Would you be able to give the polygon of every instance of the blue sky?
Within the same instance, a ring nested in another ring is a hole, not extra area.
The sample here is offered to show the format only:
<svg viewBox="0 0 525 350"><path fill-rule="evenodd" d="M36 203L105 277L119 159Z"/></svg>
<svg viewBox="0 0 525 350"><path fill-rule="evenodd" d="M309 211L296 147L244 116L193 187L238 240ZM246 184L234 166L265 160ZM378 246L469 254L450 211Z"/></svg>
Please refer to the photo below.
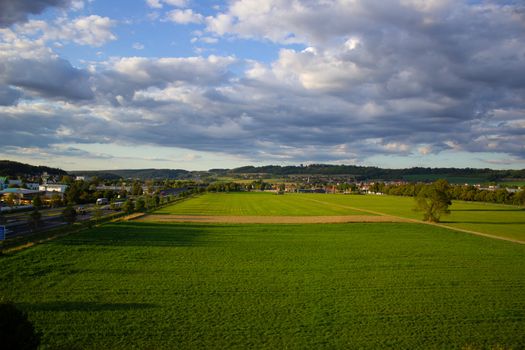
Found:
<svg viewBox="0 0 525 350"><path fill-rule="evenodd" d="M0 11L0 158L53 166L67 169L164 168L205 169L270 164L324 163L370 165L395 168L417 166L440 167L525 168L525 7L520 1L380 0L238 0L226 1L166 0L110 1L92 0L1 0Z"/></svg>

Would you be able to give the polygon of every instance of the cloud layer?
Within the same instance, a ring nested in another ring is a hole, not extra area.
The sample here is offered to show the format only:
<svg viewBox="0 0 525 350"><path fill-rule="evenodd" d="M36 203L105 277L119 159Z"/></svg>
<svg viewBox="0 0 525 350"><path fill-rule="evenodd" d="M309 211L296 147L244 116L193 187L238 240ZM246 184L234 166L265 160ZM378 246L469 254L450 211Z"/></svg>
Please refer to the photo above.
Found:
<svg viewBox="0 0 525 350"><path fill-rule="evenodd" d="M65 7L70 4L71 0L2 0L0 3L0 28L9 26L15 23L27 21L28 15L33 14L39 14L49 7Z"/></svg>
<svg viewBox="0 0 525 350"><path fill-rule="evenodd" d="M147 1L154 10L167 7L166 18L176 25L199 24L214 44L219 40L269 42L281 47L276 58L271 62L254 59L239 59L232 55L215 55L187 57L115 57L84 67L76 67L55 53L48 43L53 40L98 47L118 38L110 29L118 24L109 18L95 15L47 22L27 21L27 14L41 12L47 6L64 6L60 1L37 2L31 7L28 2L2 2L2 6L17 15L1 19L0 25L9 26L16 22L26 22L0 32L0 116L3 126L0 131L0 146L49 148L59 144L106 143L162 145L201 151L222 152L253 161L277 161L362 162L378 153L405 156L436 154L443 151L490 152L521 161L525 160L525 9L517 2L463 2L444 0L415 0L265 1L247 0L231 1L221 11L207 17L188 7L188 1Z"/></svg>

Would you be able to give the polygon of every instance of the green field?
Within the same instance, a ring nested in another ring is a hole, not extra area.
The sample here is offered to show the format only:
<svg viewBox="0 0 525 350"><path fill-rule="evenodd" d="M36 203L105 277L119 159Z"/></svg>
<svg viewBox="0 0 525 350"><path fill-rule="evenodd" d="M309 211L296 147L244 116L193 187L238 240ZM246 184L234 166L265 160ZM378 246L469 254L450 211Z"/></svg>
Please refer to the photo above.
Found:
<svg viewBox="0 0 525 350"><path fill-rule="evenodd" d="M307 197L299 197L292 195L277 195L273 193L250 192L244 193L233 193L210 193L199 196L175 205L158 210L154 214L195 215L217 215L250 216L319 216L342 215L362 215L362 212L336 206L301 200Z"/></svg>
<svg viewBox="0 0 525 350"><path fill-rule="evenodd" d="M471 349L494 348L519 349L525 347L525 246L456 232L427 225L407 224L235 225L161 224L128 222L107 225L46 243L0 259L0 295L15 301L43 333L43 349L115 349L260 348L279 349L334 348Z"/></svg>
<svg viewBox="0 0 525 350"><path fill-rule="evenodd" d="M452 214L442 217L442 223L449 226L475 231L518 240L525 241L525 208L516 206L493 204L488 203L472 202L454 201L450 209ZM421 219L421 214L413 210L415 203L413 198L409 197L364 195L306 195L305 199L311 199L327 203L327 205L336 205L354 207L367 210L371 210L391 215L415 219Z"/></svg>
<svg viewBox="0 0 525 350"><path fill-rule="evenodd" d="M362 195L306 194L293 194L277 195L269 193L209 193L157 211L156 214L197 215L258 215L271 216L288 215L292 216L333 215L374 215L367 211L371 211L413 219L421 219L423 215L413 210L415 203L412 197ZM514 206L484 203L455 201L451 207L451 215L442 217L442 223L449 226L525 241L525 208ZM355 209L366 210L364 212Z"/></svg>
<svg viewBox="0 0 525 350"><path fill-rule="evenodd" d="M519 186L517 187L525 186L525 181L502 181L504 182L499 182L499 184L507 186Z"/></svg>

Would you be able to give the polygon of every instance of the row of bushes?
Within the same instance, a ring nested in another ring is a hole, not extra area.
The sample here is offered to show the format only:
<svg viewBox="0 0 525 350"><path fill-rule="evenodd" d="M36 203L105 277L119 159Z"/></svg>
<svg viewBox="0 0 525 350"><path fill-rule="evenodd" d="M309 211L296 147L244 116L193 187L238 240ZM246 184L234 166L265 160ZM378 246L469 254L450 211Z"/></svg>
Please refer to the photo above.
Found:
<svg viewBox="0 0 525 350"><path fill-rule="evenodd" d="M492 190L480 189L476 187L468 185L464 186L454 185L455 186L450 186L447 192L451 199L456 200L485 202L516 205L525 205L525 191L510 192L505 189L498 189ZM383 193L391 195L404 196L416 196L425 186L425 184L421 183L399 184L387 185L383 183L376 183L370 187L370 191Z"/></svg>

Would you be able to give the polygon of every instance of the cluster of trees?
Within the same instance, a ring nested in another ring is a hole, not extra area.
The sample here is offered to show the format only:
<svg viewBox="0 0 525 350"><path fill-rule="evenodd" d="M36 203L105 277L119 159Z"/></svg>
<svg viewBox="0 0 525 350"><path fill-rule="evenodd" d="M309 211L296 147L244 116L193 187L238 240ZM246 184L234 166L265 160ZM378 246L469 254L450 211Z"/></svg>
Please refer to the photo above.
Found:
<svg viewBox="0 0 525 350"><path fill-rule="evenodd" d="M244 184L233 182L217 183L213 183L207 186L206 191L209 192L228 192L251 191L261 191L273 189L277 188L278 189L284 191L285 187L284 183L276 186L270 183L265 182L261 180L256 180L249 183Z"/></svg>
<svg viewBox="0 0 525 350"><path fill-rule="evenodd" d="M157 194L153 195L147 195L139 197L134 199L130 199L126 200L120 208L124 213L130 214L136 212L141 212L150 211L155 209L162 205L172 202L176 199L176 196L170 196L162 197ZM195 191L182 192L184 193L179 194L179 197L185 197L189 195Z"/></svg>
<svg viewBox="0 0 525 350"><path fill-rule="evenodd" d="M354 183L341 183L336 186L336 187L339 192L355 192L358 190L358 186Z"/></svg>
<svg viewBox="0 0 525 350"><path fill-rule="evenodd" d="M516 192L510 192L505 189L498 189L492 190L480 189L471 185L466 186L454 185L447 188L449 197L454 200L475 201L496 203L518 205L525 205L525 191L523 190ZM404 196L416 196L426 185L422 183L413 183L397 185L386 185L383 183L375 183L368 189L373 192L379 192L391 195Z"/></svg>
<svg viewBox="0 0 525 350"><path fill-rule="evenodd" d="M104 181L99 178L95 177L88 181L79 180L75 181L67 178L62 181L68 185L65 195L66 203L75 204L83 204L95 202L97 198L107 198L111 201L117 198L124 199L130 196L141 196L146 193L150 195L153 194L158 195L163 190L173 188L182 188L195 185L194 181L186 181L163 179L165 180L148 180L144 181L134 180L129 186L130 188L129 193L121 180L115 181ZM119 191L107 190L97 190L97 187L102 184L122 187Z"/></svg>
<svg viewBox="0 0 525 350"><path fill-rule="evenodd" d="M209 185L206 189L206 191L211 192L235 192L242 191L246 190L246 189L245 185L239 183L231 182L227 182L225 183L213 183Z"/></svg>
<svg viewBox="0 0 525 350"><path fill-rule="evenodd" d="M111 200L120 196L120 198L124 198L127 196L127 192L124 188L118 192L111 190L98 191L96 188L98 184L93 181L86 182L88 181L79 180L81 181L72 181L68 183L68 187L65 193L65 200L67 204L82 204L91 203L95 202L97 198L107 198ZM142 194L142 188L140 185L140 194Z"/></svg>
<svg viewBox="0 0 525 350"><path fill-rule="evenodd" d="M525 190L513 193L509 192L505 189L489 190L481 190L473 186L452 186L445 180L440 179L431 184L424 184L420 183L414 184L390 185L386 185L382 183L376 183L368 188L374 192L380 192L391 195L406 196L415 196L416 204L415 210L419 211L423 213L423 221L439 222L441 216L449 213L448 207L453 199L457 200L490 202L504 204L525 205Z"/></svg>

